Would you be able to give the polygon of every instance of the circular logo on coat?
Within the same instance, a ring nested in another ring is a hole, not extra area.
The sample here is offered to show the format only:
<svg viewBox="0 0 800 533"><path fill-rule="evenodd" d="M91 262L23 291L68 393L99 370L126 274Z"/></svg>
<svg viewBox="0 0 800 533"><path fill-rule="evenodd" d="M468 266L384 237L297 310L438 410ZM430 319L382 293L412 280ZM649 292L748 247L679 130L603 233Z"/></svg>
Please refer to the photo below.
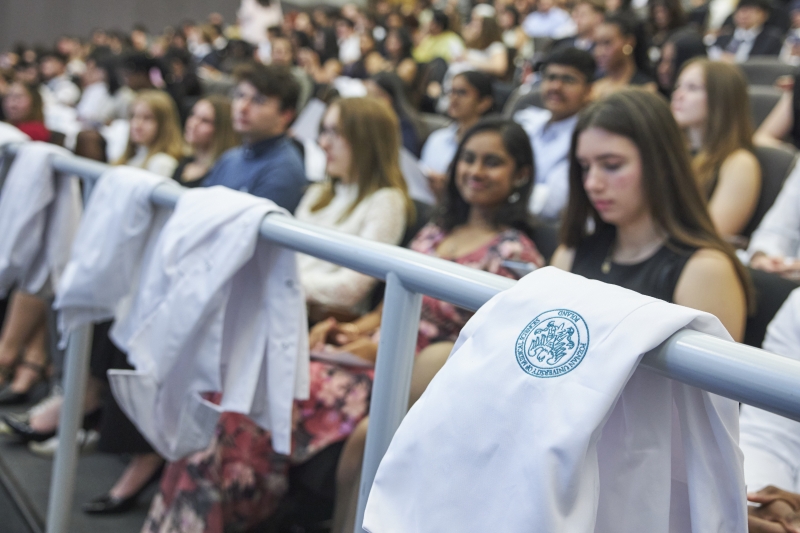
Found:
<svg viewBox="0 0 800 533"><path fill-rule="evenodd" d="M589 347L589 334L588 327L581 315L567 309L557 309L544 312L537 316L522 330L515 344L515 354L520 367L527 373L535 377L546 378L562 376L577 367L583 359Z"/></svg>

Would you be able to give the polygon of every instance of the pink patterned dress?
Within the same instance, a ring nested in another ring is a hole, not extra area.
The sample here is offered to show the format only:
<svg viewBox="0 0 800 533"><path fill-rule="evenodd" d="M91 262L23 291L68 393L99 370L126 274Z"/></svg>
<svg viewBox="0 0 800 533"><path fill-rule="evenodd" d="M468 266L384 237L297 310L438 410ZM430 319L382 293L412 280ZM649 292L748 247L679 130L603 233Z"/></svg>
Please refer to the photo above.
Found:
<svg viewBox="0 0 800 533"><path fill-rule="evenodd" d="M216 434L208 449L168 465L161 480L160 490L153 501L141 533L216 533L245 531L267 518L274 512L288 488L288 470L291 465L302 463L327 446L347 438L359 422L368 414L373 374L373 369L349 367L312 360L310 368L310 400L294 402L292 456L279 455L271 448L270 435L242 414L225 413L220 417ZM508 229L484 246L454 261L477 269L516 279L520 277L502 264L507 260L531 263L538 267L543 266L544 261L531 240L518 230ZM433 343L447 341L453 342L473 313L425 295L423 299L417 351ZM429 255L436 255L436 250L447 234L436 225L429 224L420 231L411 244L413 250ZM217 402L221 395L215 394L210 399Z"/></svg>

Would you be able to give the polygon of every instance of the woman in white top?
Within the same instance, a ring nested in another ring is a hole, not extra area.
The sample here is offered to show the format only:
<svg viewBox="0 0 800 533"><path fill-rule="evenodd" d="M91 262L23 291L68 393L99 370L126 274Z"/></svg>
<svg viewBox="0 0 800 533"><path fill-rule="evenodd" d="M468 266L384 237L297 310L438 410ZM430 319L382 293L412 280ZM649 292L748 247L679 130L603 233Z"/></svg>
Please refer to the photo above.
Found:
<svg viewBox="0 0 800 533"><path fill-rule="evenodd" d="M128 165L144 169L162 176L171 177L178 165L178 161L184 154L184 150L177 108L171 97L166 92L155 90L146 90L138 94L132 105L128 145L121 158L114 162L119 165Z"/></svg>
<svg viewBox="0 0 800 533"><path fill-rule="evenodd" d="M318 141L327 156L327 178L324 182L311 185L298 206L295 215L297 219L368 239L391 244L399 244L407 223L412 219L414 212L399 165L399 128L397 119L390 107L383 102L372 98L348 98L333 102L324 115ZM366 311L366 300L375 284L373 278L310 256L299 256L298 261L301 278L309 304L312 320L339 313L354 316Z"/></svg>
<svg viewBox="0 0 800 533"><path fill-rule="evenodd" d="M505 77L508 71L508 51L503 42L502 31L497 21L495 9L487 4L479 4L473 9L471 21L462 31L467 48L461 57L455 58L448 68L442 85L443 93L437 104L437 110L443 113L447 110L449 102L449 93L452 88L453 77L466 71L477 71L486 73L494 78L501 79Z"/></svg>

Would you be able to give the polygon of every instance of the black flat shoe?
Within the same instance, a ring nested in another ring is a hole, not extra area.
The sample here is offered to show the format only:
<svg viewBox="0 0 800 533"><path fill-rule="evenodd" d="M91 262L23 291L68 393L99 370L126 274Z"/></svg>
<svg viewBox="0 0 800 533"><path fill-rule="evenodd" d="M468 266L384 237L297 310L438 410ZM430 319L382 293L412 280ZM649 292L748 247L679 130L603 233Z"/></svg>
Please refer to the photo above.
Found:
<svg viewBox="0 0 800 533"><path fill-rule="evenodd" d="M107 494L94 499L84 504L82 508L84 513L101 515L108 514L118 514L126 512L134 508L137 503L141 490L136 493L126 498L116 498Z"/></svg>
<svg viewBox="0 0 800 533"><path fill-rule="evenodd" d="M162 464L141 487L133 494L125 498L118 498L105 494L85 503L82 507L84 513L97 515L116 514L127 512L135 507L141 494L151 485L159 480L164 469L164 464Z"/></svg>
<svg viewBox="0 0 800 533"><path fill-rule="evenodd" d="M17 405L21 404L26 403L29 397L29 392L14 392L8 384L0 390L0 405Z"/></svg>
<svg viewBox="0 0 800 533"><path fill-rule="evenodd" d="M11 430L13 435L18 437L25 443L32 441L37 442L43 442L55 436L56 432L55 430L48 432L39 432L32 429L27 421L21 420L15 417L4 415L3 414L2 419Z"/></svg>
<svg viewBox="0 0 800 533"><path fill-rule="evenodd" d="M45 432L39 432L32 429L30 425L29 420L7 415L2 415L2 419L10 429L12 433L24 442L43 442L55 436L56 430ZM99 408L83 416L82 428L86 430L96 428L102 413Z"/></svg>

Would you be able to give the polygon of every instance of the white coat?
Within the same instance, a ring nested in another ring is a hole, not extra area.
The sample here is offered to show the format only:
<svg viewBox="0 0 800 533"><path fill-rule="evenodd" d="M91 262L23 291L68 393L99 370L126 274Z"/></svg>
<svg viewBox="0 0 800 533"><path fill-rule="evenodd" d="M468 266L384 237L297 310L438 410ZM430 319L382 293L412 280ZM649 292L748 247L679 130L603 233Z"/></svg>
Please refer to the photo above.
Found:
<svg viewBox="0 0 800 533"><path fill-rule="evenodd" d="M4 296L14 283L27 293L38 294L57 284L70 256L70 248L77 229L81 214L81 202L79 180L75 177L57 176L51 163L54 155L69 155L68 151L54 145L32 141L21 146L7 175L0 199L0 293Z"/></svg>
<svg viewBox="0 0 800 533"><path fill-rule="evenodd" d="M56 287L56 298L54 306L59 312L58 320L63 346L70 332L81 325L112 319L128 308L137 288L141 265L152 243L169 215L169 211L157 209L149 199L155 186L172 181L143 170L122 166L113 168L102 175L96 183L81 221L69 261L60 282Z"/></svg>
<svg viewBox="0 0 800 533"><path fill-rule="evenodd" d="M259 238L259 228L267 213L287 213L270 201L221 187L192 189L181 196L173 214L159 236L129 314L118 317L110 336L127 355L135 370L109 371L109 379L118 403L160 454L172 461L208 446L221 411L244 413L271 433L274 450L287 455L290 451L293 399L308 397L308 343L304 296L298 278L294 252ZM221 406L212 405L201 397L202 392L223 391Z"/></svg>
<svg viewBox="0 0 800 533"><path fill-rule="evenodd" d="M755 492L770 484L791 492L800 492L800 423L790 419L747 405L742 405L740 416L741 446L744 456L745 479L748 491ZM799 360L798 348L800 347L800 289L795 289L784 303L769 325L762 347L772 353Z"/></svg>
<svg viewBox="0 0 800 533"><path fill-rule="evenodd" d="M551 268L539 269L485 304L463 328L449 359L402 422L379 467L366 508L364 528L372 533L473 532L582 532L623 533L712 532L743 533L747 531L745 491L738 439L737 403L636 368L642 355L684 327L730 338L716 317Z"/></svg>

